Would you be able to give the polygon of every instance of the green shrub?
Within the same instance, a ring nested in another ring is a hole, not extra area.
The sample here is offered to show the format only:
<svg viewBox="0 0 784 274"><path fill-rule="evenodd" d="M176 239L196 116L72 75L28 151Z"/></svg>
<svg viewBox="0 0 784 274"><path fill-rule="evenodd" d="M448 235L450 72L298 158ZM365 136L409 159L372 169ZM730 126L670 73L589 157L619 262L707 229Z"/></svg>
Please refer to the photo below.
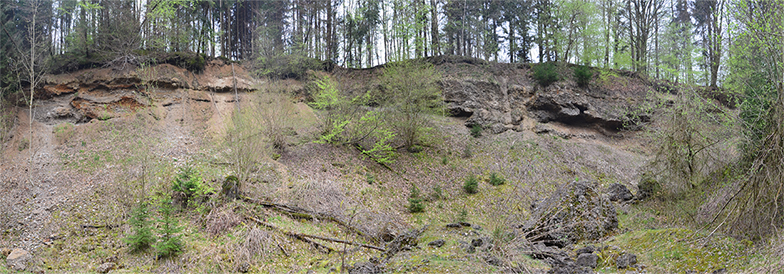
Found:
<svg viewBox="0 0 784 274"><path fill-rule="evenodd" d="M141 201L134 209L131 218L129 222L132 228L132 234L123 240L130 246L131 252L143 251L156 241L153 236L151 224L149 218L149 212L146 201Z"/></svg>
<svg viewBox="0 0 784 274"><path fill-rule="evenodd" d="M559 77L555 63L547 62L549 63L542 63L538 64L533 67L533 77L541 86L546 87L553 83L558 81Z"/></svg>
<svg viewBox="0 0 784 274"><path fill-rule="evenodd" d="M470 143L468 146L467 144L464 148L462 156L467 159L473 157L473 154L472 149Z"/></svg>
<svg viewBox="0 0 784 274"><path fill-rule="evenodd" d="M593 72L591 68L587 66L584 65L574 66L574 76L579 87L587 87L590 82L590 81L593 76Z"/></svg>
<svg viewBox="0 0 784 274"><path fill-rule="evenodd" d="M180 168L180 172L175 177L172 188L175 192L179 192L183 194L185 198L183 205L187 205L195 200L195 198L201 198L215 191L204 183L197 170L189 166L184 167Z"/></svg>
<svg viewBox="0 0 784 274"><path fill-rule="evenodd" d="M490 175L489 183L494 186L499 186L505 184L505 179L501 177L494 172Z"/></svg>
<svg viewBox="0 0 784 274"><path fill-rule="evenodd" d="M425 208L425 206L423 202L423 200L420 196L420 192L418 188L414 185L412 185L410 196L408 200L409 204L408 208L409 212L414 213L423 212Z"/></svg>
<svg viewBox="0 0 784 274"><path fill-rule="evenodd" d="M376 182L376 180L374 176L372 174L368 173L366 175L366 181L368 184L372 184Z"/></svg>
<svg viewBox="0 0 784 274"><path fill-rule="evenodd" d="M239 197L240 193L240 189L241 185L238 177L233 175L231 175L226 177L222 185L222 189L221 194L231 199L235 199Z"/></svg>
<svg viewBox="0 0 784 274"><path fill-rule="evenodd" d="M464 191L469 194L474 194L478 192L478 183L479 181L476 176L472 175L470 175L466 180L463 186Z"/></svg>
<svg viewBox="0 0 784 274"><path fill-rule="evenodd" d="M392 126L397 139L401 141L403 146L410 150L416 145L426 145L431 143L437 133L432 126L431 121L427 114L434 114L439 115L444 113L444 103L439 84L442 77L438 70L431 63L414 61L404 61L386 64L383 70L383 74L379 79L380 84L379 88L388 99L384 107L390 111L387 120Z"/></svg>
<svg viewBox="0 0 784 274"><path fill-rule="evenodd" d="M459 222L467 222L468 218L468 213L466 209L465 208L461 209L461 210L456 218L456 221Z"/></svg>
<svg viewBox="0 0 784 274"><path fill-rule="evenodd" d="M154 246L159 257L164 258L174 256L178 254L181 251L182 247L181 235L177 235L182 229L179 225L177 220L173 215L173 210L171 206L171 200L168 199L163 201L159 211L161 215L161 219L158 219L159 227L159 234L161 235L158 242Z"/></svg>
<svg viewBox="0 0 784 274"><path fill-rule="evenodd" d="M367 108L367 106L372 99L370 91L358 96L352 97L342 94L338 88L338 83L329 76L325 76L314 80L317 87L313 96L314 102L309 103L312 107L323 110L322 127L323 131L317 142L336 145L351 144L360 150L362 154L381 164L394 162L396 155L396 149L391 145L397 135L392 131L392 127L389 123L386 112Z"/></svg>
<svg viewBox="0 0 784 274"><path fill-rule="evenodd" d="M444 197L442 189L440 185L436 185L433 187L433 191L431 195L431 196L433 200L438 200L443 198Z"/></svg>
<svg viewBox="0 0 784 274"><path fill-rule="evenodd" d="M281 79L293 78L296 79L302 79L305 77L308 70L312 70L316 71L325 70L326 66L324 62L303 55L295 54L291 54L287 55L278 55L270 57L259 57L256 61L256 73L260 76Z"/></svg>
<svg viewBox="0 0 784 274"><path fill-rule="evenodd" d="M167 55L163 58L161 63L166 63L180 67L196 73L199 73L203 71L206 64L205 54L190 53L184 52L176 52Z"/></svg>
<svg viewBox="0 0 784 274"><path fill-rule="evenodd" d="M18 146L18 151L22 151L30 147L30 142L27 138L23 138L19 141Z"/></svg>
<svg viewBox="0 0 784 274"><path fill-rule="evenodd" d="M476 124L471 127L470 133L472 137L477 138L482 136L482 133L483 129L482 125Z"/></svg>

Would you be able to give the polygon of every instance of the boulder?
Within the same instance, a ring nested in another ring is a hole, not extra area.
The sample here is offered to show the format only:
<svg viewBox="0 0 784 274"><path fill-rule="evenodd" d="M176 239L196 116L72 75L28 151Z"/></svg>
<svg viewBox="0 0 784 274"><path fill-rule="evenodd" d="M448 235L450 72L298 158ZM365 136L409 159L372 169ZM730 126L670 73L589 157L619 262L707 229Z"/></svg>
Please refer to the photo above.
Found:
<svg viewBox="0 0 784 274"><path fill-rule="evenodd" d="M618 269L625 269L630 267L636 264L637 263L637 259L636 255L629 253L624 253L616 259L616 265Z"/></svg>
<svg viewBox="0 0 784 274"><path fill-rule="evenodd" d="M372 262L361 262L354 264L348 271L349 274L367 274L384 273L384 271L382 267Z"/></svg>
<svg viewBox="0 0 784 274"><path fill-rule="evenodd" d="M574 252L579 256L581 254L588 253L592 253L598 250L597 249L597 248L593 246L585 246L585 247L578 249Z"/></svg>
<svg viewBox="0 0 784 274"><path fill-rule="evenodd" d="M620 107L626 103L604 98L596 98L582 94L569 89L560 89L557 87L549 87L547 92L539 92L526 106L534 119L541 123L545 123L553 121L569 124L583 125L590 124L595 124L610 130L617 130L623 126L623 114Z"/></svg>
<svg viewBox="0 0 784 274"><path fill-rule="evenodd" d="M598 256L592 253L583 253L578 255L576 262L577 266L587 267L592 269L596 268L598 260Z"/></svg>
<svg viewBox="0 0 784 274"><path fill-rule="evenodd" d="M247 262L243 262L237 266L237 271L241 273L247 273L250 269L250 264Z"/></svg>
<svg viewBox="0 0 784 274"><path fill-rule="evenodd" d="M547 272L549 274L593 274L594 272L589 268L576 265L572 264L568 264L566 265L562 265L554 267Z"/></svg>
<svg viewBox="0 0 784 274"><path fill-rule="evenodd" d="M387 258L390 258L399 252L403 251L407 251L417 247L418 243L418 238L424 231L424 229L420 230L415 229L411 229L405 233L396 237L393 241L389 242L386 247L386 254Z"/></svg>
<svg viewBox="0 0 784 274"><path fill-rule="evenodd" d="M533 242L540 242L550 246L564 247L582 240L597 240L605 236L618 227L617 213L613 204L605 197L599 194L592 183L576 181L560 188L548 198L537 205L532 214L532 218L522 226L529 240Z"/></svg>
<svg viewBox="0 0 784 274"><path fill-rule="evenodd" d="M556 266L557 265L564 264L571 260L566 252L563 251L557 247L549 246L544 245L546 244L539 242L541 243L534 244L527 253L529 253L531 257L535 259L546 260L550 262L554 262Z"/></svg>
<svg viewBox="0 0 784 274"><path fill-rule="evenodd" d="M19 248L14 248L11 252L6 258L6 262L7 266L13 270L18 271L23 271L27 269L28 264L32 259L32 255L28 252L24 250Z"/></svg>
<svg viewBox="0 0 784 274"><path fill-rule="evenodd" d="M633 194L629 191L627 187L621 184L617 183L613 183L608 187L608 191L609 199L612 201L619 201L624 202L633 199Z"/></svg>
<svg viewBox="0 0 784 274"><path fill-rule="evenodd" d="M52 112L51 116L56 117L65 117L72 116L71 110L70 107L69 107L60 106L53 109Z"/></svg>
<svg viewBox="0 0 784 274"><path fill-rule="evenodd" d="M446 242L442 239L438 239L440 240L435 240L428 243L428 246L434 247L439 248L437 247L442 247L445 243Z"/></svg>
<svg viewBox="0 0 784 274"><path fill-rule="evenodd" d="M638 184L638 190L637 197L639 200L643 200L649 198L658 194L662 189L661 185L654 179L649 177L644 176L642 180Z"/></svg>

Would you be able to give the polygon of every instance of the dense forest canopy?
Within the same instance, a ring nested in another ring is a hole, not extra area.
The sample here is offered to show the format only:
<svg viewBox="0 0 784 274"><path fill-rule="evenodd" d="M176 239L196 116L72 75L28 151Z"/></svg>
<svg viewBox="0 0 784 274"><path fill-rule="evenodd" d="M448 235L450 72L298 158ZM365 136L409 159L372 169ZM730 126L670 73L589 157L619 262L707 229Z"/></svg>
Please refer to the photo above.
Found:
<svg viewBox="0 0 784 274"><path fill-rule="evenodd" d="M446 54L466 56L501 62L532 62L555 61L631 70L670 81L718 86L727 75L733 47L744 43L749 26L741 17L754 14L759 10L780 10L781 1L683 0L522 0L516 1L492 0L150 0L11 0L0 3L2 12L3 88L12 85L12 74L22 68L8 61L21 58L30 62L29 52L20 52L36 43L42 66L48 59L59 60L62 67L64 60L98 64L139 63L134 57L144 52L191 52L213 57L259 61L285 54L333 61L345 67L369 67L391 61Z"/></svg>

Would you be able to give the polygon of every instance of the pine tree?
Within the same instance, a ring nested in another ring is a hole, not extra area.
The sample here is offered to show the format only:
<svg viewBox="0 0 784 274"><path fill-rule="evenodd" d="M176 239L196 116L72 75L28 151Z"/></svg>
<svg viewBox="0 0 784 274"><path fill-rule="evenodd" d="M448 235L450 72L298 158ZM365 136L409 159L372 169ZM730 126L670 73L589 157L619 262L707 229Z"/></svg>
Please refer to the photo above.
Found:
<svg viewBox="0 0 784 274"><path fill-rule="evenodd" d="M177 255L181 251L182 245L181 236L177 235L182 229L179 225L177 220L173 215L173 210L171 204L171 200L164 200L159 211L161 215L161 219L158 219L160 236L159 240L154 246L159 257L163 258Z"/></svg>
<svg viewBox="0 0 784 274"><path fill-rule="evenodd" d="M416 185L412 185L412 187L409 199L408 198L409 203L409 207L408 208L411 213L423 212L425 208L425 205L423 204L423 200L420 196L420 192Z"/></svg>
<svg viewBox="0 0 784 274"><path fill-rule="evenodd" d="M149 219L149 212L146 201L142 201L134 208L133 213L129 222L134 230L131 235L124 239L125 242L130 245L131 252L143 251L156 241L153 236L151 225Z"/></svg>

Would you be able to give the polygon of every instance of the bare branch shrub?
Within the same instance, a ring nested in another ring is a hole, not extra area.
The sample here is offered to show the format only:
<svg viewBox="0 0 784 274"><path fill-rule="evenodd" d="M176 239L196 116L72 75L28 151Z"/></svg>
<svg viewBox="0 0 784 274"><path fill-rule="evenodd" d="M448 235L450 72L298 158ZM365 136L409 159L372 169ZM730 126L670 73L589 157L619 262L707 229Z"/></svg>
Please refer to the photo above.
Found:
<svg viewBox="0 0 784 274"><path fill-rule="evenodd" d="M674 98L663 97L659 94L653 94L653 104L646 106L652 109L655 123L646 128L654 150L654 158L643 168L647 174L663 184L664 190L672 194L680 194L684 191L698 187L709 175L720 170L737 161L741 155L736 149L739 139L733 136L738 132L736 114L723 108L719 103L711 99L701 97L694 89L686 88L679 92Z"/></svg>
<svg viewBox="0 0 784 274"><path fill-rule="evenodd" d="M267 153L268 148L264 139L258 111L254 105L247 105L240 109L236 110L231 119L227 124L225 143L227 148L226 152L226 156L232 165L233 171L241 182L248 182L260 161Z"/></svg>
<svg viewBox="0 0 784 274"><path fill-rule="evenodd" d="M219 235L224 233L230 229L240 224L242 219L239 215L234 212L234 206L230 204L212 209L206 218L206 229L210 234L215 235Z"/></svg>
<svg viewBox="0 0 784 274"><path fill-rule="evenodd" d="M257 256L264 256L264 254L269 254L273 252L274 248L277 244L277 240L274 235L267 231L259 229L254 226L242 235L240 243L236 247L236 254L239 258L239 261L252 261Z"/></svg>
<svg viewBox="0 0 784 274"><path fill-rule="evenodd" d="M291 126L291 120L295 110L295 106L287 95L280 93L276 90L272 90L267 93L260 94L255 98L258 100L256 108L262 124L261 130L274 149L282 152L287 144L287 137L293 134L293 129Z"/></svg>
<svg viewBox="0 0 784 274"><path fill-rule="evenodd" d="M345 191L341 188L339 183L328 180L308 180L292 189L291 197L295 204L312 211L328 214L336 218L344 219L346 210L350 199L345 195Z"/></svg>

